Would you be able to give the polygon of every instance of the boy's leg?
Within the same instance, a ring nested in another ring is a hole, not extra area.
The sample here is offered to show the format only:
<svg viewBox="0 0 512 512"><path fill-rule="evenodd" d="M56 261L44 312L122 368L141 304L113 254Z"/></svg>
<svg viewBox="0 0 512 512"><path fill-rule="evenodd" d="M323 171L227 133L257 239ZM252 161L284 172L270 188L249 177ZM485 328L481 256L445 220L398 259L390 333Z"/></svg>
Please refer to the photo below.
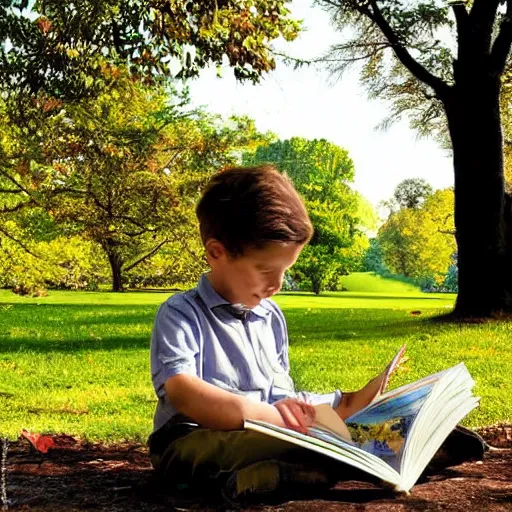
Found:
<svg viewBox="0 0 512 512"><path fill-rule="evenodd" d="M221 488L230 476L229 484L231 495L270 492L292 483L297 486L313 486L327 488L333 485L337 479L334 475L334 465L328 458L277 439L251 431L217 431L198 428L192 432L169 443L161 454L151 453L152 462L158 460L158 469L165 478L179 488L193 487L211 490Z"/></svg>

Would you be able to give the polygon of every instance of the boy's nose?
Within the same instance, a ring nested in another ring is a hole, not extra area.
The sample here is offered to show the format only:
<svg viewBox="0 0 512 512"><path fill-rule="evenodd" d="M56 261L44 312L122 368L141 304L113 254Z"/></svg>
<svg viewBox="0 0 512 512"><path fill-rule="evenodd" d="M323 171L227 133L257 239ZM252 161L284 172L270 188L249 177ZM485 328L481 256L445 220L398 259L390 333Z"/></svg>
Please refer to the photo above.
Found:
<svg viewBox="0 0 512 512"><path fill-rule="evenodd" d="M282 285L282 278L280 278L268 286L266 291L269 293L277 293L280 289Z"/></svg>

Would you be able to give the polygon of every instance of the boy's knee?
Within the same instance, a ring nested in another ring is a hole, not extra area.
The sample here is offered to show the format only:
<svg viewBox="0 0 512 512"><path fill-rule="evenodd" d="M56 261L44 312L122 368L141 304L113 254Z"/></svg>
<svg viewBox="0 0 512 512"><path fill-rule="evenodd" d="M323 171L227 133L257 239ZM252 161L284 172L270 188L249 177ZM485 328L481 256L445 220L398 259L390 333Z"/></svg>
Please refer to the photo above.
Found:
<svg viewBox="0 0 512 512"><path fill-rule="evenodd" d="M279 460L265 460L250 465L232 473L222 490L223 497L230 503L241 504L245 502L265 501L280 501L299 495L325 491L332 487L336 482L329 473L320 468L310 464L292 463Z"/></svg>

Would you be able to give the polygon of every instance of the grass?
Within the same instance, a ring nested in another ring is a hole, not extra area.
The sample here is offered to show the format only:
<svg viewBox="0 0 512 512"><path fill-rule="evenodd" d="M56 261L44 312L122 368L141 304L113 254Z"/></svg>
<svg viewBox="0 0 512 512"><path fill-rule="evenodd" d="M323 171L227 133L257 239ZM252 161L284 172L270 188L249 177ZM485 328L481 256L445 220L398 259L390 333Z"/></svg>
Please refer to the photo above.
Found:
<svg viewBox="0 0 512 512"><path fill-rule="evenodd" d="M0 291L0 433L14 439L22 429L46 432L64 432L94 440L118 441L126 439L143 441L150 432L155 402L150 380L148 349L153 319L158 306L167 297L167 293L139 292L119 294L106 293L52 292L47 298L23 298L6 291ZM399 346L407 342L409 361L394 379L391 385L400 385L464 360L476 382L476 393L482 397L481 407L472 413L464 423L471 426L512 421L512 355L509 347L512 324L505 321L474 325L454 325L433 323L429 319L452 305L455 296L424 294L407 284L385 280L365 274L349 276L346 284L348 292L326 294L319 297L302 293L281 294L276 298L286 314L290 335L290 356L293 376L299 388L322 392L338 387L348 390L358 388L383 368ZM370 292L372 277L377 291Z"/></svg>

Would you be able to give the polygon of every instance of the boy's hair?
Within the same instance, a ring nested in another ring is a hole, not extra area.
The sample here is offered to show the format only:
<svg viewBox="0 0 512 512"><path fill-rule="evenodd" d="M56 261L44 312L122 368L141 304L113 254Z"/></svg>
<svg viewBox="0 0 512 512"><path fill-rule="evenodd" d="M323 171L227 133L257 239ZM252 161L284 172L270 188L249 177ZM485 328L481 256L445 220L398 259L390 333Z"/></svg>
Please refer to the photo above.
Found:
<svg viewBox="0 0 512 512"><path fill-rule="evenodd" d="M263 248L268 242L303 244L309 241L313 233L312 225L302 200L288 177L282 174L273 165L263 165L255 167L239 167L222 170L211 178L196 209L203 245L210 238L218 240L232 256L239 256L248 248Z"/></svg>

